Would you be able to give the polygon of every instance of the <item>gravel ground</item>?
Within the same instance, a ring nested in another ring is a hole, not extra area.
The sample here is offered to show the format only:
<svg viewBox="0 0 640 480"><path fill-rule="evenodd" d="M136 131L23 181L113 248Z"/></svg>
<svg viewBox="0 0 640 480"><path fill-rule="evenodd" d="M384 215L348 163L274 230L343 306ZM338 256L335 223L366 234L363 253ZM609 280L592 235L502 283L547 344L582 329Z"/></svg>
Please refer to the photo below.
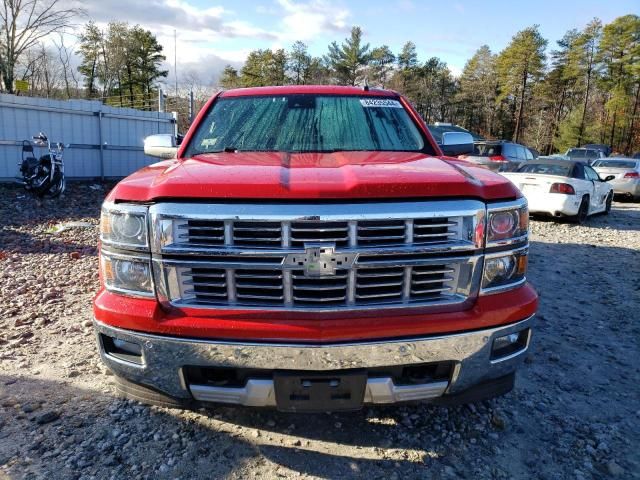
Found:
<svg viewBox="0 0 640 480"><path fill-rule="evenodd" d="M540 479L640 478L640 394L638 365L640 330L640 204L616 203L610 216L591 218L585 226L533 220L529 276L541 295L541 306L531 352L520 372L515 390L501 399L455 408L416 405L391 408L368 408L352 414L295 415L266 410L226 408L186 412L143 406L115 398L110 373L99 363L91 325L91 298L98 285L96 246L99 206L107 188L71 183L65 197L53 202L37 202L14 186L0 186L0 478L126 478L157 479L224 478L421 478ZM70 222L82 222L62 231L57 226Z"/></svg>

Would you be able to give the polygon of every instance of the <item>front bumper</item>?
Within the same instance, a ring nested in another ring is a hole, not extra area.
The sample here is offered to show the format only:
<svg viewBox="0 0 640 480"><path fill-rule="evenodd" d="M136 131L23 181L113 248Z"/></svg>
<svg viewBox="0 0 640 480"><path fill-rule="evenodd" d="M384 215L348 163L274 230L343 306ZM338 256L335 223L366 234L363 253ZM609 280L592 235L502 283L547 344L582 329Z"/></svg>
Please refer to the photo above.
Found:
<svg viewBox="0 0 640 480"><path fill-rule="evenodd" d="M114 327L95 321L101 357L107 366L116 374L132 381L155 389L178 399L257 406L276 406L274 384L270 378L249 378L242 387L228 387L189 383L184 374L185 367L203 367L270 370L275 371L337 372L349 369L371 369L381 367L408 366L449 362L453 365L449 378L408 385L396 385L392 377L374 376L367 378L363 403L391 403L413 400L425 400L463 392L480 383L499 378L514 372L523 359L528 348L533 320L532 316L521 321L504 326L460 333L419 338L328 344L253 343L180 338L140 333ZM105 342L116 339L140 346L139 358L134 362L112 355L105 347ZM498 357L493 350L495 339L519 332L524 340L517 349Z"/></svg>

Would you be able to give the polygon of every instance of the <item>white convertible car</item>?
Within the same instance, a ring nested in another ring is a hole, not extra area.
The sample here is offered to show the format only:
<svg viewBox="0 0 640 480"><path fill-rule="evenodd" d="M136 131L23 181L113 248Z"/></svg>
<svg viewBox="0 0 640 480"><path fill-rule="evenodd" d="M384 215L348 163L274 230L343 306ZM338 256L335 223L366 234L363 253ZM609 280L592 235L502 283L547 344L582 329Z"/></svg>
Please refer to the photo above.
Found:
<svg viewBox="0 0 640 480"><path fill-rule="evenodd" d="M612 187L607 181L615 177L600 178L597 172L591 167L583 163L566 160L540 158L522 165L516 172L507 172L501 173L518 187L527 199L530 213L535 214L545 214L557 217L568 217L579 223L585 220L587 216L601 212L607 214L610 210L613 197Z"/></svg>

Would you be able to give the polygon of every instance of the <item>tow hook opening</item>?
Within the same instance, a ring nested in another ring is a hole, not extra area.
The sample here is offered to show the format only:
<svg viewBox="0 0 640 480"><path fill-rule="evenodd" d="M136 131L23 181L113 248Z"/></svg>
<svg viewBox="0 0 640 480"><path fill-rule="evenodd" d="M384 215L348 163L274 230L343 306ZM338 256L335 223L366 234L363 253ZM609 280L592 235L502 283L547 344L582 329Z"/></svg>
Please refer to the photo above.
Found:
<svg viewBox="0 0 640 480"><path fill-rule="evenodd" d="M492 345L491 356L491 361L501 361L521 353L527 349L531 332L529 327L518 332L514 332L506 335L495 338Z"/></svg>
<svg viewBox="0 0 640 480"><path fill-rule="evenodd" d="M133 342L127 341L114 337L109 336L104 334L100 334L101 342L106 355L110 356L119 360L140 365L144 363L143 361L142 348L140 344Z"/></svg>

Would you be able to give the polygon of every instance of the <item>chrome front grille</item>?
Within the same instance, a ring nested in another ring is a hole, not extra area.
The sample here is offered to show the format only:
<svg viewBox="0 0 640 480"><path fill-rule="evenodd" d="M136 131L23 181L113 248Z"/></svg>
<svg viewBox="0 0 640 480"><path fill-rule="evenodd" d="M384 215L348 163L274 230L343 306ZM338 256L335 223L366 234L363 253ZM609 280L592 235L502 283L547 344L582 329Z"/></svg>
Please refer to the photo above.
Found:
<svg viewBox="0 0 640 480"><path fill-rule="evenodd" d="M463 303L477 293L481 266L480 246L474 244L476 228L484 219L484 204L473 201L395 202L375 204L320 204L236 205L157 204L151 207L152 251L156 288L161 301L176 306L210 308L240 308L321 310L454 305Z"/></svg>

